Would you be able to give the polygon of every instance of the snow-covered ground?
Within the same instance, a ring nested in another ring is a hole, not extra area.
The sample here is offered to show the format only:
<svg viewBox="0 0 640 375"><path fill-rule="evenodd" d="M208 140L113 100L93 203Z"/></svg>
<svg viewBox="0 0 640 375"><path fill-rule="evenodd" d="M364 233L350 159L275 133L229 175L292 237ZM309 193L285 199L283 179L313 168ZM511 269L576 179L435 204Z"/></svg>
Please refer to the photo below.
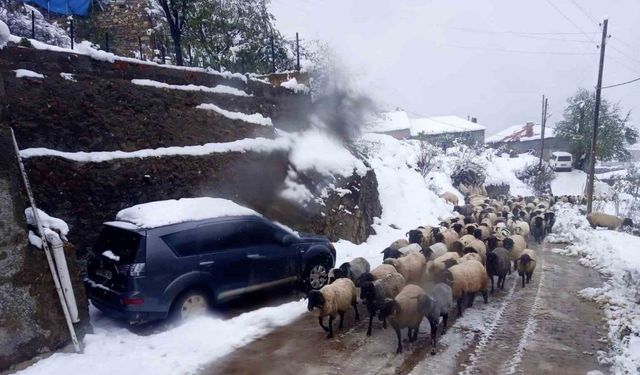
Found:
<svg viewBox="0 0 640 375"><path fill-rule="evenodd" d="M580 170L575 169L570 172L557 172L555 178L551 184L552 193L555 195L579 195L584 194L584 189L586 185L586 173Z"/></svg>
<svg viewBox="0 0 640 375"><path fill-rule="evenodd" d="M578 209L566 204L557 210L557 219L553 235L549 236L550 241L572 243L565 249L554 249L555 252L569 255L580 256L580 263L596 269L607 279L602 287L585 289L580 292L581 296L594 300L603 306L609 329L609 340L612 346L611 353L599 353L599 360L612 365L612 374L637 374L640 368L640 301L640 238L621 232L606 230L593 230Z"/></svg>

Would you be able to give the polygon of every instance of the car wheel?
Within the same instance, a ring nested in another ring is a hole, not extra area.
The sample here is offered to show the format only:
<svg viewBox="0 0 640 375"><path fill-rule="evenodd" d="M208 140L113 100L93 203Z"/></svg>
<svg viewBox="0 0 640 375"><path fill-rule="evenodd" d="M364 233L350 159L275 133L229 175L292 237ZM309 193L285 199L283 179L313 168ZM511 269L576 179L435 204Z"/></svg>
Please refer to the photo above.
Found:
<svg viewBox="0 0 640 375"><path fill-rule="evenodd" d="M304 279L306 286L309 290L317 290L321 288L327 284L328 278L329 267L327 261L323 259L316 259L311 262L307 268Z"/></svg>
<svg viewBox="0 0 640 375"><path fill-rule="evenodd" d="M171 314L173 321L179 322L205 315L209 308L209 299L207 293L201 290L191 290L181 295L173 304Z"/></svg>

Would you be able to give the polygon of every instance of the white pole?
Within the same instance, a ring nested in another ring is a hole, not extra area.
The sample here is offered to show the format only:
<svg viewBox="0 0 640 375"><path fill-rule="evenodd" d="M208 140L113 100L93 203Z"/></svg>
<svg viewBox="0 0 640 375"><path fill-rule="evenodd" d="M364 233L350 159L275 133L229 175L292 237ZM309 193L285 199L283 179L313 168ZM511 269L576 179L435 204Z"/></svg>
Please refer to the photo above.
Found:
<svg viewBox="0 0 640 375"><path fill-rule="evenodd" d="M52 257L42 225L40 221L38 212L35 201L28 179L25 169L20 156L18 146L13 129L10 128L14 146L14 150L17 158L24 185L26 189L35 222L40 235L43 249L46 255L50 270L59 299L60 304L62 308L69 332L76 352L81 352L80 346L71 320L69 311L63 294L55 265L54 265Z"/></svg>
<svg viewBox="0 0 640 375"><path fill-rule="evenodd" d="M64 252L64 245L57 233L51 231L47 231L47 238L51 247L62 291L69 310L70 316L73 323L78 323L80 320L76 301L70 277Z"/></svg>

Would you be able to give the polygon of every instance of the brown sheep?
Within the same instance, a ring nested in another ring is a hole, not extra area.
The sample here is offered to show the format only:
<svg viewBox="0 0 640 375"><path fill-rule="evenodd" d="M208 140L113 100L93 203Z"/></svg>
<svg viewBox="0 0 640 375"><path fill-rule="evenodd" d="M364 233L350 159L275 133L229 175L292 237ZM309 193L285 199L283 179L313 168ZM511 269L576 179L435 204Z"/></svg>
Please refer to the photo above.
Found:
<svg viewBox="0 0 640 375"><path fill-rule="evenodd" d="M459 202L459 199L457 195L453 193L446 191L440 195L440 198L442 198L446 201L454 205L455 206L457 206Z"/></svg>
<svg viewBox="0 0 640 375"><path fill-rule="evenodd" d="M410 341L416 341L420 324L424 316L423 312L418 309L418 299L426 295L424 290L418 286L414 285L407 285L402 290L394 299L385 299L380 308L379 319L381 321L388 320L390 324L393 328L396 334L398 343L396 353L402 353L401 329L408 328Z"/></svg>
<svg viewBox="0 0 640 375"><path fill-rule="evenodd" d="M606 214L601 212L593 212L588 214L586 218L589 223L593 228L600 227L605 227L610 230L615 230L623 226L632 226L633 224L632 220L628 218L624 219L621 219L613 215Z"/></svg>
<svg viewBox="0 0 640 375"><path fill-rule="evenodd" d="M485 267L480 262L473 260L469 260L453 266L443 272L443 281L452 287L453 294L453 298L457 300L458 310L458 316L462 316L464 302L467 298L467 306L471 307L476 293L481 291L485 303L488 303L488 280Z"/></svg>
<svg viewBox="0 0 640 375"><path fill-rule="evenodd" d="M512 235L507 238L503 240L503 244L504 248L508 250L510 254L510 257L513 262L513 269L515 270L517 266L517 262L521 255L523 250L527 247L527 243L524 238L520 235Z"/></svg>
<svg viewBox="0 0 640 375"><path fill-rule="evenodd" d="M527 284L529 283L536 266L536 252L530 249L525 249L522 253L519 259L517 268L519 276L521 276L522 280L522 287L525 288L525 279Z"/></svg>
<svg viewBox="0 0 640 375"><path fill-rule="evenodd" d="M384 261L385 264L392 265L405 279L407 283L420 283L425 273L427 260L422 253L411 253L401 258L389 258Z"/></svg>
<svg viewBox="0 0 640 375"><path fill-rule="evenodd" d="M344 314L349 307L353 307L355 311L355 319L359 321L359 314L357 308L357 292L355 284L349 278L340 278L330 285L326 285L319 290L312 290L307 294L308 302L308 309L311 313L314 309L317 311L319 324L328 333L327 338L333 338L333 321L338 314L340 317L339 328L343 329ZM329 318L329 327L324 327L323 320L327 315Z"/></svg>

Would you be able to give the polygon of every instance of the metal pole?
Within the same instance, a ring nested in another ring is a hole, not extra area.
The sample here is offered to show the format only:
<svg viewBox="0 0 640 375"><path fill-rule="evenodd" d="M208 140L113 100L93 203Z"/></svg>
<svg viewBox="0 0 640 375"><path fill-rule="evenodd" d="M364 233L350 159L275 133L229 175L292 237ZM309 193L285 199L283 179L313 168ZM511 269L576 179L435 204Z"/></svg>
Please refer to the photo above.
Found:
<svg viewBox="0 0 640 375"><path fill-rule="evenodd" d="M598 79L596 89L596 99L594 111L594 118L593 135L590 149L589 162L589 170L587 182L587 214L591 213L593 208L594 178L596 155L600 106L603 70L608 23L608 19L605 19L603 23L603 27L599 66Z"/></svg>
<svg viewBox="0 0 640 375"><path fill-rule="evenodd" d="M162 64L165 64L166 62L165 48L162 44L160 49L161 53Z"/></svg>
<svg viewBox="0 0 640 375"><path fill-rule="evenodd" d="M300 70L300 58L299 41L299 35L297 31L296 33L296 68L299 72Z"/></svg>
<svg viewBox="0 0 640 375"><path fill-rule="evenodd" d="M145 60L143 53L141 38L140 36L138 37L139 47L140 59L143 60Z"/></svg>
<svg viewBox="0 0 640 375"><path fill-rule="evenodd" d="M71 47L72 51L74 48L74 23L72 18L70 21L70 31Z"/></svg>
<svg viewBox="0 0 640 375"><path fill-rule="evenodd" d="M545 133L547 116L548 104L548 98L545 98L543 94L543 109L542 113L541 134L541 142L540 157L540 161L539 168L543 167L542 166L543 157L544 153Z"/></svg>
<svg viewBox="0 0 640 375"><path fill-rule="evenodd" d="M66 300L63 294L55 265L54 265L51 253L45 234L44 229L40 221L37 207L24 166L20 157L18 145L14 133L13 128L10 128L14 147L14 151L18 160L19 167L28 197L35 222L39 232L43 249L47 259L54 283L72 341L76 352L81 352L80 346L72 323L70 314Z"/></svg>
<svg viewBox="0 0 640 375"><path fill-rule="evenodd" d="M105 49L108 53L110 49L109 46L109 36L108 32L105 32Z"/></svg>
<svg viewBox="0 0 640 375"><path fill-rule="evenodd" d="M272 33L270 38L271 46L271 51L272 69L272 73L275 73L276 71L275 54L275 50L273 34Z"/></svg>
<svg viewBox="0 0 640 375"><path fill-rule="evenodd" d="M544 129L544 125L545 113L544 114L545 106L545 96L543 93L542 97L541 114L541 128ZM541 153L543 152L542 147L541 147L539 159L539 169L541 169L542 165L543 154ZM542 132L541 131L541 141L543 138Z"/></svg>
<svg viewBox="0 0 640 375"><path fill-rule="evenodd" d="M35 15L33 10L31 13L31 14L32 34L32 39L35 39Z"/></svg>

